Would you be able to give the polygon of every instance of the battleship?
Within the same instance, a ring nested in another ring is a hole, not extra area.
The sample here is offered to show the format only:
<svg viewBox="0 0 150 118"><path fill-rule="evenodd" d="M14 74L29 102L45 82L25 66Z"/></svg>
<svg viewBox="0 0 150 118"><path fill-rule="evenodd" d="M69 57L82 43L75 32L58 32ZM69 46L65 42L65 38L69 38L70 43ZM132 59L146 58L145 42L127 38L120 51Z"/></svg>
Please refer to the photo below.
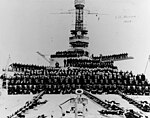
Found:
<svg viewBox="0 0 150 118"><path fill-rule="evenodd" d="M107 55L102 55L96 56L90 53L88 48L89 46L89 42L88 31L85 26L84 21L84 14L85 0L74 0L75 14L75 28L70 31L72 36L69 39L70 48L65 51L58 51L54 54L51 54L48 60L50 66L43 66L27 64L15 63L10 64L8 68L8 72L1 75L1 80L2 86L1 90L0 103L1 118L150 118L150 84L144 74L135 75L131 72L126 72L119 70L117 66L113 65L115 61L121 61L130 59L134 59L126 53ZM36 52L45 59L47 58L39 52Z"/></svg>

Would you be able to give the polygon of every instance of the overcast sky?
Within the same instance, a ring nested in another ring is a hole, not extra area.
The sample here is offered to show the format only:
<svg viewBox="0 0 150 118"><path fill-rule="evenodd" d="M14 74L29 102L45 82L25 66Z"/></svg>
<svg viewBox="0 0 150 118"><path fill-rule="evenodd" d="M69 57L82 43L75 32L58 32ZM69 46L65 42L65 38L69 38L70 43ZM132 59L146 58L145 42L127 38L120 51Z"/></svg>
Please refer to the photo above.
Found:
<svg viewBox="0 0 150 118"><path fill-rule="evenodd" d="M37 50L44 54L50 54L60 50L67 50L69 46L68 40L69 42L70 31L73 27L74 21L73 15L69 15L51 14L52 13L58 13L62 11L66 11L70 9L74 9L74 0L0 0L0 69L6 66L9 54L11 58L10 63L15 62L29 64L35 64L44 65L49 64L37 54L36 55ZM93 15L87 15L85 16L90 39L90 52L96 54L96 55L100 54L107 55L111 54L124 53L128 52L130 56L134 56L133 60L124 61L115 63L120 69L125 70L132 70L135 74L139 73L140 74L144 72L150 51L150 0L86 0L86 5L85 9L91 10L91 12L96 12L101 14L99 16ZM147 77L150 78L150 61L149 61L146 73Z"/></svg>

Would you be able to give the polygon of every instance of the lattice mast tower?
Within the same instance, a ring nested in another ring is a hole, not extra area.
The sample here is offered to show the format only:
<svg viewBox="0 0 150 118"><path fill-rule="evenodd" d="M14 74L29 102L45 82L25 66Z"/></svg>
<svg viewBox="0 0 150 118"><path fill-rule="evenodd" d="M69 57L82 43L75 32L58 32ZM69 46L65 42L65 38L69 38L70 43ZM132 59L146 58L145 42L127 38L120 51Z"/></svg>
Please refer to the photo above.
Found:
<svg viewBox="0 0 150 118"><path fill-rule="evenodd" d="M88 32L84 26L84 14L85 0L75 0L74 4L75 6L75 28L76 29L72 30L71 31L72 36L69 39L69 43L71 46L71 50L73 51L77 50L81 50L89 53L88 49L89 41L89 37L86 36Z"/></svg>

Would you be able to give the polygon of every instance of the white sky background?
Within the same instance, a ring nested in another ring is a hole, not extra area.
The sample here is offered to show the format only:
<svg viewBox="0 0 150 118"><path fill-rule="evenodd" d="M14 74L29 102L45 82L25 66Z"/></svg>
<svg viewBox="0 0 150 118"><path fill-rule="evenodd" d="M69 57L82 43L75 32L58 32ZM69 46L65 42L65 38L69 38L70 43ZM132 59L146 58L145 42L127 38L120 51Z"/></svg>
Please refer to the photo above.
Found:
<svg viewBox="0 0 150 118"><path fill-rule="evenodd" d="M68 41L69 41L70 31L73 27L74 20L73 15L55 15L49 13L58 13L62 11L66 11L70 9L74 9L74 0L0 0L0 69L5 67L10 53L11 59L11 63L14 62L29 64L35 64L44 65L49 64L41 57L35 52L39 51L44 54L50 54L62 50L67 50L69 46ZM124 53L128 52L130 56L134 56L133 60L124 61L115 63L120 69L124 70L132 70L135 74L139 73L140 74L144 72L148 58L150 54L150 0L86 0L86 9L103 14L109 14L107 15L99 15L100 20L94 15L90 15L86 16L87 20L86 21L89 32L88 36L90 37L90 49L91 53L98 54L108 55L120 53ZM147 77L150 78L150 61L149 61L146 73ZM128 19L123 17L128 16Z"/></svg>

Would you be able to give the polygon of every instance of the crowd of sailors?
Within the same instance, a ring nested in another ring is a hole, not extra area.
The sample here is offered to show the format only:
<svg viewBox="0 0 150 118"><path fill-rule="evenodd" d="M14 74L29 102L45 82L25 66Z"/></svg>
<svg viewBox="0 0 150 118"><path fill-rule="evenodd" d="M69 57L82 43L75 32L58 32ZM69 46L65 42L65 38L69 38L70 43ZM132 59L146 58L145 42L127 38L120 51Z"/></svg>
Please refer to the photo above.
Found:
<svg viewBox="0 0 150 118"><path fill-rule="evenodd" d="M78 51L60 51L56 52L56 54L51 55L51 58L60 58L65 57L63 58L70 57L76 57L85 56L89 56L89 52L81 50L82 51L76 50Z"/></svg>
<svg viewBox="0 0 150 118"><path fill-rule="evenodd" d="M56 52L56 54L51 55L51 58L60 58L65 57L63 58L76 57L83 57L81 56L89 57L89 52L81 50L82 51L76 50L78 51L60 51ZM116 54L103 56L101 53L99 56L95 56L92 54L90 58L93 60L99 60L103 61L114 60L124 59L128 58L128 53L123 53L119 54Z"/></svg>
<svg viewBox="0 0 150 118"><path fill-rule="evenodd" d="M98 59L102 60L100 61L112 60L124 59L128 58L128 53L120 53L122 54L118 54L108 55L104 56L100 54L101 55L97 56L92 55L92 59L100 60Z"/></svg>
<svg viewBox="0 0 150 118"><path fill-rule="evenodd" d="M103 61L100 62L99 60L83 59L75 59L69 58L71 59L65 59L64 62L64 66L66 67L70 66L68 67L78 67L83 68L81 67L94 68L102 68L106 67L110 68L117 69L116 65L115 67L113 63L114 63L114 62L110 60L109 61L105 61L101 62Z"/></svg>
<svg viewBox="0 0 150 118"><path fill-rule="evenodd" d="M81 88L94 94L111 93L115 93L116 90L119 90L124 93L130 95L150 95L150 85L146 79L144 74L135 75L131 72L125 72L116 70L118 69L106 68L74 68L70 67L60 68L49 68L42 66L31 65L17 64L15 63L11 65L14 72L15 72L13 76L11 77L7 77L4 75L0 76L3 80L3 86L4 88L8 87L8 94L35 94L44 89L46 89L46 94L66 94L75 93L75 89Z"/></svg>

